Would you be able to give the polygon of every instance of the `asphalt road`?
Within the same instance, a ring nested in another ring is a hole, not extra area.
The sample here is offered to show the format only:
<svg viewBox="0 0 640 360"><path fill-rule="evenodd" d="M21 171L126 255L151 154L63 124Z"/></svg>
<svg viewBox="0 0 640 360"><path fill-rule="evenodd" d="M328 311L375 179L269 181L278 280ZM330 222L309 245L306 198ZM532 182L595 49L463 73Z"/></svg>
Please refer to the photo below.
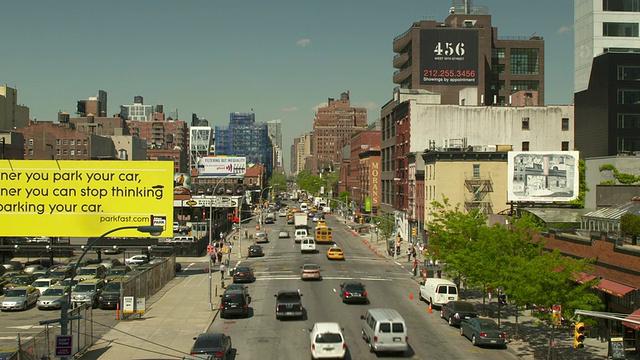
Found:
<svg viewBox="0 0 640 360"><path fill-rule="evenodd" d="M345 251L345 261L331 261L326 258L327 245L318 245L318 254L300 254L300 244L295 244L292 239L277 239L277 230L282 227L282 220L273 225L266 225L271 242L265 245L265 257L241 260L241 265L251 265L256 271L257 281L248 285L252 299L249 318L223 319L217 317L208 332L223 332L231 336L234 347L234 359L295 359L308 358L310 353L308 329L316 322L327 321L340 323L344 330L348 351L347 359L378 359L375 354L370 353L367 345L361 336L360 316L369 308L393 308L399 311L405 319L409 332L410 351L403 357L385 356L385 358L441 359L517 359L515 355L507 349L474 348L467 339L460 336L458 328L453 328L440 318L438 310L429 315L427 304L418 300L416 281L412 281L409 264L376 256L362 241L345 230L345 226L330 218L327 225L334 229L334 239ZM299 289L303 296L303 304L307 312L303 319L279 321L275 319L275 292L288 288ZM339 295L339 284L347 280L357 280L365 284L371 304L363 305L343 304ZM321 265L322 281L300 281L298 268L305 263L315 263Z"/></svg>

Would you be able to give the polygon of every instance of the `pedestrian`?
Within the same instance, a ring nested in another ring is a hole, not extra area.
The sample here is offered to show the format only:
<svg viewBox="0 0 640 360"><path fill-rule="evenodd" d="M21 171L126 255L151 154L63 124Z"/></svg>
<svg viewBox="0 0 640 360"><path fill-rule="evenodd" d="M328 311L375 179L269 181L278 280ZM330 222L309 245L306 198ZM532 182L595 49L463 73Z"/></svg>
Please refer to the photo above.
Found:
<svg viewBox="0 0 640 360"><path fill-rule="evenodd" d="M412 258L413 256L414 262L417 258L417 255L415 247L416 246L412 247L411 252Z"/></svg>
<svg viewBox="0 0 640 360"><path fill-rule="evenodd" d="M408 262L412 261L411 260L411 250L409 249L406 250L406 254L408 257Z"/></svg>
<svg viewBox="0 0 640 360"><path fill-rule="evenodd" d="M487 286L486 290L488 295L488 299L491 304L492 298L492 288L491 286Z"/></svg>
<svg viewBox="0 0 640 360"><path fill-rule="evenodd" d="M245 239L248 238L248 229L245 228L244 231L244 235Z"/></svg>
<svg viewBox="0 0 640 360"><path fill-rule="evenodd" d="M437 271L437 277L440 278L441 278L442 273L441 269L438 268Z"/></svg>
<svg viewBox="0 0 640 360"><path fill-rule="evenodd" d="M222 263L222 257L223 255L221 250L218 250L217 255L217 259L219 263Z"/></svg>
<svg viewBox="0 0 640 360"><path fill-rule="evenodd" d="M220 240L222 241L224 237L224 235L222 231L221 231L219 235Z"/></svg>
<svg viewBox="0 0 640 360"><path fill-rule="evenodd" d="M417 274L418 268L418 264L419 264L418 260L414 258L413 269L413 276L416 276Z"/></svg>
<svg viewBox="0 0 640 360"><path fill-rule="evenodd" d="M220 269L221 279L222 280L224 280L225 265L222 263L221 262L219 269Z"/></svg>
<svg viewBox="0 0 640 360"><path fill-rule="evenodd" d="M212 262L213 265L217 264L216 263L216 254L214 253L212 254L211 254L210 258Z"/></svg>

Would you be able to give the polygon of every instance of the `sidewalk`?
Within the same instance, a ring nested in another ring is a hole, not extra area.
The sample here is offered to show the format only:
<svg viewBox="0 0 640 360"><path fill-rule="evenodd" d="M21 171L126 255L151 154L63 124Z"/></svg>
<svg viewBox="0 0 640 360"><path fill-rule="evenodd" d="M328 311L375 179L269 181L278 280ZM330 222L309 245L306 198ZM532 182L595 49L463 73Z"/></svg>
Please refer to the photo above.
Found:
<svg viewBox="0 0 640 360"><path fill-rule="evenodd" d="M461 290L460 299L476 304L476 308L485 310L487 314L496 321L500 320L500 324L507 334L508 348L521 358L527 360L547 359L549 350L550 328L533 316L529 310L521 311L517 314L518 335L516 338L516 313L513 305L500 307L500 316L498 320L498 304L495 299L490 303L486 298L483 306L483 299L480 291L466 290ZM555 336L555 343L553 347L553 359L567 359L584 360L607 359L608 343L588 337L584 340L584 349L573 349L574 328L570 328L556 329ZM352 231L355 236L371 249L375 256L381 257L393 260L393 256L388 255L385 241L376 241L376 234L357 234ZM407 256L399 255L395 261L401 264L406 264L408 268L407 274L418 284L422 280L422 276L412 276L411 270L413 265L407 261ZM341 219L336 218L346 225L353 225ZM439 311L434 311L432 316L439 316Z"/></svg>

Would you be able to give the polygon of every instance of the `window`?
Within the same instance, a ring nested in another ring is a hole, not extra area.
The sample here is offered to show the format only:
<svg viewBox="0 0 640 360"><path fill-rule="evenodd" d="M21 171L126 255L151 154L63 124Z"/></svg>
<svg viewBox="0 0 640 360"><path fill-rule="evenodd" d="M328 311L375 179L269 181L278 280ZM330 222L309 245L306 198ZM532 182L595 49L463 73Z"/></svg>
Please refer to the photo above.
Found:
<svg viewBox="0 0 640 360"><path fill-rule="evenodd" d="M538 91L539 89L539 81L527 80L512 80L510 83L510 91L513 92L527 90L533 90Z"/></svg>
<svg viewBox="0 0 640 360"><path fill-rule="evenodd" d="M28 155L32 156L33 154L33 149L29 149L28 151Z"/></svg>
<svg viewBox="0 0 640 360"><path fill-rule="evenodd" d="M31 146L35 145L34 144L34 143L33 139L29 139L28 141L28 145Z"/></svg>
<svg viewBox="0 0 640 360"><path fill-rule="evenodd" d="M638 23L608 23L604 22L603 25L603 36L614 37L639 37L639 28Z"/></svg>
<svg viewBox="0 0 640 360"><path fill-rule="evenodd" d="M529 143L528 141L524 141L523 143L522 141L522 151L529 151Z"/></svg>
<svg viewBox="0 0 640 360"><path fill-rule="evenodd" d="M516 74L535 75L539 74L539 49L535 48L512 48L511 51L510 66L511 64L511 74Z"/></svg>
<svg viewBox="0 0 640 360"><path fill-rule="evenodd" d="M70 149L70 155L73 156L75 155L75 149Z"/></svg>
<svg viewBox="0 0 640 360"><path fill-rule="evenodd" d="M618 99L618 104L624 105L635 104L640 104L640 90L638 90L620 89L619 91L618 89L618 94L617 101Z"/></svg>
<svg viewBox="0 0 640 360"><path fill-rule="evenodd" d="M75 143L74 139L70 139L69 142L70 145L75 145Z"/></svg>
<svg viewBox="0 0 640 360"><path fill-rule="evenodd" d="M632 12L640 12L640 0L603 0L603 11L611 11Z"/></svg>
<svg viewBox="0 0 640 360"><path fill-rule="evenodd" d="M529 130L530 128L529 118L528 117L524 117L523 119L522 117L522 130Z"/></svg>
<svg viewBox="0 0 640 360"><path fill-rule="evenodd" d="M618 145L618 154L623 153L630 153L640 151L640 138L619 138L617 139Z"/></svg>
<svg viewBox="0 0 640 360"><path fill-rule="evenodd" d="M621 80L636 81L640 80L640 66L618 66L617 69L617 80Z"/></svg>
<svg viewBox="0 0 640 360"><path fill-rule="evenodd" d="M56 155L59 156L60 154L60 149L56 149Z"/></svg>
<svg viewBox="0 0 640 360"><path fill-rule="evenodd" d="M473 164L473 178L480 178L480 164Z"/></svg>
<svg viewBox="0 0 640 360"><path fill-rule="evenodd" d="M567 141L563 141L561 145L561 150L564 151L569 151L569 142Z"/></svg>
<svg viewBox="0 0 640 360"><path fill-rule="evenodd" d="M618 114L617 119L617 128L620 129L640 129L640 114Z"/></svg>
<svg viewBox="0 0 640 360"><path fill-rule="evenodd" d="M505 49L503 48L493 48L492 51L492 58L496 59L505 58Z"/></svg>
<svg viewBox="0 0 640 360"><path fill-rule="evenodd" d="M562 131L568 131L569 129L569 118L562 118L562 123L561 127Z"/></svg>
<svg viewBox="0 0 640 360"><path fill-rule="evenodd" d="M63 155L66 156L67 154L67 149L63 149Z"/></svg>
<svg viewBox="0 0 640 360"><path fill-rule="evenodd" d="M60 139L56 139L55 143L57 144L55 145L60 145L61 143Z"/></svg>
<svg viewBox="0 0 640 360"><path fill-rule="evenodd" d="M63 139L63 145L67 145L67 139Z"/></svg>

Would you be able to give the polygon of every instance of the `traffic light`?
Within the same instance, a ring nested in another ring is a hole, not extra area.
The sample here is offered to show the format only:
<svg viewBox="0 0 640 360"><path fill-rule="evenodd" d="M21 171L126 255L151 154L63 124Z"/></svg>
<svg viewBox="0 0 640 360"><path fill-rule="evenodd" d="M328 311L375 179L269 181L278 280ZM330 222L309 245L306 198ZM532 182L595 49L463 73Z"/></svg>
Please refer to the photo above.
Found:
<svg viewBox="0 0 640 360"><path fill-rule="evenodd" d="M414 237L417 236L417 227L413 227L412 230L412 234Z"/></svg>
<svg viewBox="0 0 640 360"><path fill-rule="evenodd" d="M585 324L581 322L579 322L575 324L574 337L574 348L578 349L579 348L584 348L585 330Z"/></svg>
<svg viewBox="0 0 640 360"><path fill-rule="evenodd" d="M362 217L360 217L359 222L361 224L365 223L364 222L364 218Z"/></svg>

